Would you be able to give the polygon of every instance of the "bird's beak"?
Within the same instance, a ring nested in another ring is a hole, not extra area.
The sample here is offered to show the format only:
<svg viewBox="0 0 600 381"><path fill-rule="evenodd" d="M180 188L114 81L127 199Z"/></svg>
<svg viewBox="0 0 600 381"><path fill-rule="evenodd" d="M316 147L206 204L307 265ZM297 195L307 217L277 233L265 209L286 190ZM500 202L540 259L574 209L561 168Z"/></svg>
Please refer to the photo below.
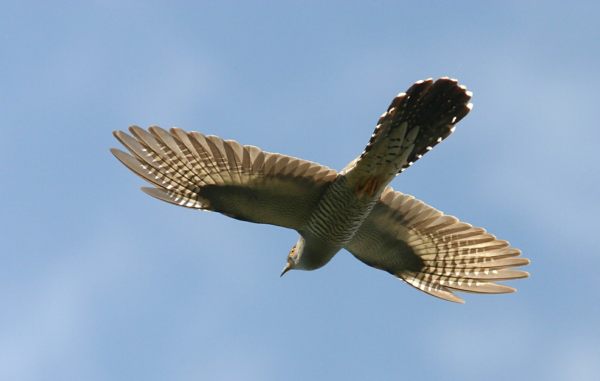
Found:
<svg viewBox="0 0 600 381"><path fill-rule="evenodd" d="M287 263L283 269L282 273L280 274L280 278L281 277L290 270L291 270L291 266L290 262L287 262Z"/></svg>

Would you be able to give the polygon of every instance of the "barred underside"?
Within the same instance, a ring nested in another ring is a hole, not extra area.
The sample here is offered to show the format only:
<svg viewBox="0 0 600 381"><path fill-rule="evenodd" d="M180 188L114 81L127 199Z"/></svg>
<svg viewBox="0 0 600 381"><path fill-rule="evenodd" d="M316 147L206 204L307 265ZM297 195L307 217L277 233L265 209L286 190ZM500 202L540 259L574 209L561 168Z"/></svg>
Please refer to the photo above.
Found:
<svg viewBox="0 0 600 381"><path fill-rule="evenodd" d="M277 216L278 210L269 211L269 205L262 205L265 210L256 212L262 215L253 216L250 208L253 200L273 199L273 206L284 208L294 196L301 208L304 201L309 205L316 202L323 191L322 187L332 182L337 176L336 171L315 163L292 157L263 151L253 146L244 146L232 140L224 140L215 136L206 136L196 132L186 132L177 128L167 131L158 127L150 127L148 131L133 125L129 130L132 136L120 131L114 133L115 137L128 149L131 154L115 149L110 150L128 168L155 186L154 188L141 188L144 192L163 201L190 208L215 210L234 217L256 222L272 223L295 228L305 221L293 221L294 210L286 211L289 215L283 221ZM219 196L235 195L230 204ZM215 209L217 202L220 209Z"/></svg>
<svg viewBox="0 0 600 381"><path fill-rule="evenodd" d="M437 297L456 302L464 302L452 292L461 291L479 293L513 293L516 289L494 282L528 277L528 272L512 269L529 263L528 259L520 257L520 250L511 247L507 241L499 240L484 230L460 221L454 217L446 215L411 196L396 192L389 186L382 195L380 200L357 234L349 249L358 259L372 266L392 273L418 289Z"/></svg>
<svg viewBox="0 0 600 381"><path fill-rule="evenodd" d="M344 176L340 176L326 191L304 229L313 236L326 241L332 246L337 246L340 248L348 243L362 224L376 202L376 200L357 198L353 189L348 188L346 180Z"/></svg>

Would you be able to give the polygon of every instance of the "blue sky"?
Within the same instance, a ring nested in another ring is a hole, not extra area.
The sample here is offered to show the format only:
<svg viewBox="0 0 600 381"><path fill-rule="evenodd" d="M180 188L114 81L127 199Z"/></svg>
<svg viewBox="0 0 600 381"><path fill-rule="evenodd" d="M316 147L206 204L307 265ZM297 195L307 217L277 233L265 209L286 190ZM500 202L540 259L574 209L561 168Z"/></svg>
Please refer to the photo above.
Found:
<svg viewBox="0 0 600 381"><path fill-rule="evenodd" d="M593 380L600 372L600 302L596 271L600 266L600 245L597 241L600 183L597 149L600 32L597 2L466 2L159 2L155 1L1 2L0 20L0 107L2 117L0 147L2 218L0 222L0 379L27 380L292 380L505 379ZM174 126L216 135L341 168L363 150L376 121L394 96L420 78L454 76L473 91L474 110L448 139L393 182L394 187L509 241L531 259L531 278L511 283L520 290L515 294L496 296L466 295L467 305L448 304L425 295L382 272L366 267L343 251L320 271L294 273L278 278L297 233L274 227L243 223L216 214L195 212L156 201L137 190L143 183L110 156L108 149L117 145L110 132L132 124Z"/></svg>

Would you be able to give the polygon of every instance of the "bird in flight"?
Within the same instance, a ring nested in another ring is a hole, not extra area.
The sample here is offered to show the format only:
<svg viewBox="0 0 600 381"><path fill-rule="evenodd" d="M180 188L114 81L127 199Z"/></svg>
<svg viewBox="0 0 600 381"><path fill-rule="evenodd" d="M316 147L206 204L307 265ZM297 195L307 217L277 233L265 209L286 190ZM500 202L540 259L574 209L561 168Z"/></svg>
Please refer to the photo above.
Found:
<svg viewBox="0 0 600 381"><path fill-rule="evenodd" d="M514 288L495 282L527 277L528 273L514 268L529 264L529 260L519 256L521 251L485 231L443 213L411 196L394 190L388 185L395 176L405 170L453 132L455 126L471 109L471 93L454 79L442 78L418 81L405 92L396 96L387 110L380 118L364 151L339 172L316 163L285 155L263 151L256 147L176 128L167 131L158 127L151 127L147 130L134 126L129 128L130 134L115 130L114 135L130 153L113 148L111 152L129 169L153 185L141 189L157 199L189 208L218 212L240 220L275 225L296 230L300 237L289 253L282 275L291 270L315 270L327 264L336 253L344 248L368 266L386 271L425 293L450 301L464 303L455 291L492 294L515 292Z"/></svg>

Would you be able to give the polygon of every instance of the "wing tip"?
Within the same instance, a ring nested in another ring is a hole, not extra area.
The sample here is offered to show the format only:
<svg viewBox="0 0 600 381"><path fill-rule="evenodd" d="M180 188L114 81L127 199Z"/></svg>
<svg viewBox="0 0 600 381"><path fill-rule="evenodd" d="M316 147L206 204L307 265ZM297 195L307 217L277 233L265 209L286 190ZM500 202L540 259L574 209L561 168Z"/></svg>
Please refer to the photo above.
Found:
<svg viewBox="0 0 600 381"><path fill-rule="evenodd" d="M121 130L114 130L112 133L115 138L120 142L122 143L123 136L126 135L127 135L127 133Z"/></svg>
<svg viewBox="0 0 600 381"><path fill-rule="evenodd" d="M526 271L518 270L514 270L515 276L509 279L523 279L528 278L530 277L530 273Z"/></svg>
<svg viewBox="0 0 600 381"><path fill-rule="evenodd" d="M119 149L113 147L108 150L115 156L117 156L117 153L121 153L124 152Z"/></svg>
<svg viewBox="0 0 600 381"><path fill-rule="evenodd" d="M129 168L128 164L127 163L129 160L133 158L130 154L122 150L112 147L114 148L110 148L110 151L113 156L118 159L118 160Z"/></svg>
<svg viewBox="0 0 600 381"><path fill-rule="evenodd" d="M436 296L441 299L455 303L464 305L466 302L465 300L459 297L455 294L449 291L448 292L450 295L444 298L441 298L440 296Z"/></svg>
<svg viewBox="0 0 600 381"><path fill-rule="evenodd" d="M140 189L143 192L148 195L158 199L163 200L163 198L158 196L160 195L161 196L165 194L166 192L162 189L159 188L142 186Z"/></svg>

